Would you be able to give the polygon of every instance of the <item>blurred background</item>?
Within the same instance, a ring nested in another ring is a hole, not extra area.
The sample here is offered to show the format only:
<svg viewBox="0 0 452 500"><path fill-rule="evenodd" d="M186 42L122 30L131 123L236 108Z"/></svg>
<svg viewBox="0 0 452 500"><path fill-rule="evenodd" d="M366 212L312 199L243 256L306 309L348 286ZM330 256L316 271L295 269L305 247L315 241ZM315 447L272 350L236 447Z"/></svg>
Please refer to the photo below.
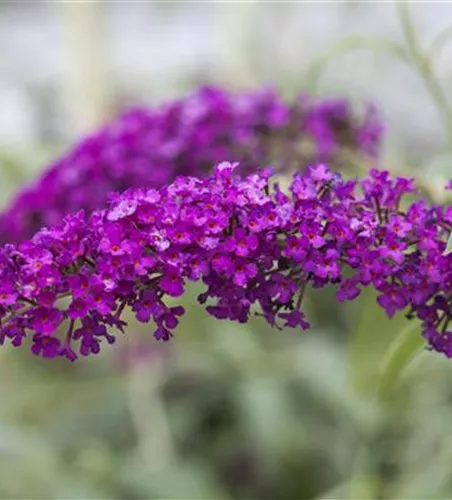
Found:
<svg viewBox="0 0 452 500"><path fill-rule="evenodd" d="M421 348L417 329L402 317L390 321L374 306L374 297L365 293L355 304L337 306L333 293L311 293L306 306L314 327L308 331L272 331L258 319L245 326L210 319L195 302L196 288L184 299L188 312L173 342L157 345L146 327L132 324L129 335L99 357L71 363L36 359L25 350L2 349L0 356L0 498L77 498L258 499L452 498L452 437L449 430L452 414L452 363ZM451 157L441 121L421 76L385 50L349 49L338 42L345 37L377 37L404 43L396 4L371 2L241 2L123 2L89 3L0 2L0 192L2 205L83 135L133 103L154 105L188 93L205 83L217 83L232 89L257 88L269 83L289 97L304 89L322 96L345 96L354 102L373 101L381 111L387 127L381 165L391 169L395 164L439 183L452 176ZM428 46L441 31L445 42L452 17L452 3L413 3L411 10L420 41ZM434 44L435 70L447 96L452 84L452 44ZM320 74L317 70L321 62L329 61Z"/></svg>

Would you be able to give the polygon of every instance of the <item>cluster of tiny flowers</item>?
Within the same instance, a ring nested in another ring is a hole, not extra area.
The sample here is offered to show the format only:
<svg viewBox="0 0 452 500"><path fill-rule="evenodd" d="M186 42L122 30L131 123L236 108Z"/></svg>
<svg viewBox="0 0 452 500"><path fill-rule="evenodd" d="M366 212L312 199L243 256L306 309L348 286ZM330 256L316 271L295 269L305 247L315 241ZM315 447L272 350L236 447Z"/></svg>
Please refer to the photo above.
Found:
<svg viewBox="0 0 452 500"><path fill-rule="evenodd" d="M287 105L275 92L269 90L232 94L218 88L206 87L185 99L173 102L156 109L139 108L131 110L81 142L65 156L51 165L35 183L21 192L12 202L0 218L0 232L3 243L20 241L31 236L42 227L60 223L65 215L83 209L88 212L105 207L108 192L140 187L158 188L173 181L179 175L191 175L201 177L210 173L212 165L226 158L240 163L249 172L261 165L271 165L283 170L295 163L298 167L319 162L327 162L334 167L338 163L339 151L350 150L364 158L375 158L378 151L383 127L371 105L362 119L356 117L348 102L340 99L318 100L302 97ZM309 148L299 146L309 140Z"/></svg>
<svg viewBox="0 0 452 500"><path fill-rule="evenodd" d="M452 332L447 329L451 319L452 255L444 255L445 243L452 227L452 210L417 201L403 207L401 197L414 191L413 181L402 178L392 179L387 172L374 170L363 181L345 180L322 165L295 174L288 190L282 190L266 168L243 179L234 172L235 164L224 162L215 167L213 174L203 179L185 176L158 190L151 188L132 189L110 196L109 206L86 217L81 212L66 217L61 225L52 229L43 229L31 239L15 245L9 243L0 249L0 341L20 345L30 336L32 353L46 357L64 356L70 359L98 353L102 342L114 343L114 331L124 331L125 324L122 312L126 308L133 311L138 321L155 323L154 338L169 341L185 309L176 300L182 296L189 281L200 281L205 287L198 299L215 318L247 322L251 314L261 315L271 326L307 329L309 325L302 310L303 297L307 287L336 286L338 300L353 300L364 287L373 287L378 293L378 303L391 316L397 311L406 310L409 317L417 316L424 326L424 335L431 348L452 357Z"/></svg>

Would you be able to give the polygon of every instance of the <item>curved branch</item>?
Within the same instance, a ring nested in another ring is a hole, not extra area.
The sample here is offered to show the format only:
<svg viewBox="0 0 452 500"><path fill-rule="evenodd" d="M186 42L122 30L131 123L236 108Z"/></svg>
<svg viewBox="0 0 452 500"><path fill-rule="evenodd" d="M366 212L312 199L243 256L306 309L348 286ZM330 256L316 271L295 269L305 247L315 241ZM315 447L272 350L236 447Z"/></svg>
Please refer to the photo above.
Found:
<svg viewBox="0 0 452 500"><path fill-rule="evenodd" d="M411 58L413 64L423 79L428 90L437 108L438 113L444 124L446 131L449 144L452 148L452 108L443 89L435 75L432 68L432 62L426 53L422 48L415 29L409 9L408 2L397 2L397 9L402 29Z"/></svg>
<svg viewBox="0 0 452 500"><path fill-rule="evenodd" d="M319 81L330 62L339 56L344 55L350 52L358 50L366 49L387 54L393 56L409 65L410 59L409 55L404 48L395 42L381 38L373 37L355 36L353 37L345 38L337 42L327 51L313 62L307 73L307 81L312 91L318 90Z"/></svg>
<svg viewBox="0 0 452 500"><path fill-rule="evenodd" d="M442 52L447 44L452 38L452 26L448 26L437 35L432 42L427 52L427 57L431 62L432 66L436 60L438 60L441 56Z"/></svg>

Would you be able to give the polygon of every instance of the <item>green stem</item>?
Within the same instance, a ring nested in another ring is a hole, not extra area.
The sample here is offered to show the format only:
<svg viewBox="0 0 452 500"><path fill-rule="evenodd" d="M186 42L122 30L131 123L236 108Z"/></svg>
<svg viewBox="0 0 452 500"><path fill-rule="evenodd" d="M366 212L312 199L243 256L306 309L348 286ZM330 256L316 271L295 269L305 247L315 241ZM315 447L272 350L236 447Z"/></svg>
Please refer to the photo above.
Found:
<svg viewBox="0 0 452 500"><path fill-rule="evenodd" d="M419 41L408 5L408 2L397 2L397 8L398 14L406 44L412 63L422 77L429 92L437 107L440 116L444 124L446 131L449 145L452 149L452 109L448 101L444 91L434 73L430 59L423 50Z"/></svg>

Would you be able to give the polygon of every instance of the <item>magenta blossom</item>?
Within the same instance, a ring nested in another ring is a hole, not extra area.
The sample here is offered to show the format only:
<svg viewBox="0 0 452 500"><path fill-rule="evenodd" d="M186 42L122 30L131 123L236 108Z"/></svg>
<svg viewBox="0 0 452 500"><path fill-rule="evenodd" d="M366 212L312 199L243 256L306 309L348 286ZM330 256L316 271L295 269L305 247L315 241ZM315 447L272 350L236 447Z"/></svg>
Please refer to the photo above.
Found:
<svg viewBox="0 0 452 500"><path fill-rule="evenodd" d="M108 215L108 220L114 222L133 215L137 209L141 210L141 219L147 217L149 222L156 216L154 206L159 203L159 192L155 189L171 182L179 175L202 177L211 173L212 165L226 158L241 162L242 171L252 171L259 165L272 165L281 170L295 169L302 170L308 165L323 161L333 165L343 165L342 150L351 151L362 159L373 159L377 157L382 134L382 124L372 107L363 118L357 117L347 101L340 99L315 100L305 96L290 103L285 103L276 92L268 89L233 94L219 88L205 87L186 98L166 104L155 109L137 108L128 111L85 139L47 168L39 179L19 194L0 218L0 234L4 242L19 241L29 237L43 226L52 226L62 221L65 215L84 209L88 213L106 206L109 192L132 188L146 188L146 207L140 206L135 199L122 199ZM210 208L206 207L208 213L198 212L198 218L211 215L210 222L217 232L222 232L222 215L217 213L215 219ZM318 182L330 180L333 174L321 164L313 174ZM233 163L224 162L221 167L226 175Z"/></svg>
<svg viewBox="0 0 452 500"><path fill-rule="evenodd" d="M85 217L79 213L66 217L62 225L40 231L30 240L0 248L0 342L10 341L14 346L22 345L25 338L30 338L32 353L46 357L64 356L71 360L100 352L102 343L114 344L113 330L126 332L122 312L129 307L140 321L155 323L154 337L169 341L185 310L176 301L183 294L188 280L198 281L206 287L197 299L213 317L245 323L254 312L275 327L285 326L306 329L309 325L303 311L303 298L308 287L336 286L338 300L353 300L365 286L376 290L378 303L390 317L403 309L410 318L417 317L423 326L425 339L430 348L452 357L451 309L452 255L443 254L452 226L452 210L416 202L401 210L403 196L413 191L412 181L389 177L388 173L374 170L361 182L343 180L322 166L294 176L287 192L281 191L265 169L243 179L235 173L236 165L224 163L205 179L181 177L151 195L147 189L130 190L111 196L110 206ZM257 221L261 230L252 232L249 221Z"/></svg>

